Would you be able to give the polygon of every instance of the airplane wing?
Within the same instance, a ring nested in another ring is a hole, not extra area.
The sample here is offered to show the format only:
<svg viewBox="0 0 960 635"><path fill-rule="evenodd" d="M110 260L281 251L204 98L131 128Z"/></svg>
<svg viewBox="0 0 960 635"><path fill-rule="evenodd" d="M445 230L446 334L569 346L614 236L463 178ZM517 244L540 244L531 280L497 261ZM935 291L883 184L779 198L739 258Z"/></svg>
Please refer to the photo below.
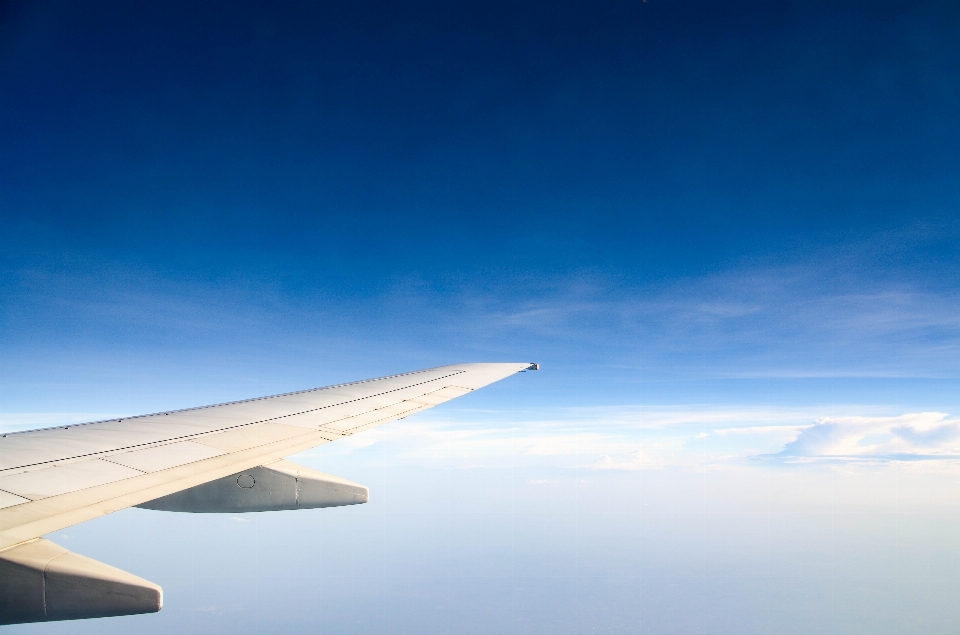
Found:
<svg viewBox="0 0 960 635"><path fill-rule="evenodd" d="M173 511L206 512L262 511L366 503L368 491L363 486L284 461L284 457L414 414L524 370L539 368L531 363L477 363L441 367L382 378L205 407L0 435L0 624L121 615L157 611L163 603L160 587L133 575L63 549L39 536L132 506Z"/></svg>

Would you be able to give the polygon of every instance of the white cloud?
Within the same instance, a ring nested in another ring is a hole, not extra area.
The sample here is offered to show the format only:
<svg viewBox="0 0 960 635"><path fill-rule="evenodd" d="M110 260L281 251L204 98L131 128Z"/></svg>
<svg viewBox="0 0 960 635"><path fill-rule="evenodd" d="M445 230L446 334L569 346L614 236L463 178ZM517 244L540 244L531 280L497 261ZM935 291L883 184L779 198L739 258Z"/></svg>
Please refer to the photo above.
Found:
<svg viewBox="0 0 960 635"><path fill-rule="evenodd" d="M960 420L945 413L932 412L899 415L895 417L864 417L860 416L825 418L820 419L812 426L801 430L797 438L786 445L779 455L783 457L879 458L898 458L911 459L960 457Z"/></svg>
<svg viewBox="0 0 960 635"><path fill-rule="evenodd" d="M718 429L713 433L721 436L732 435L743 435L747 434L754 435L766 435L773 434L778 436L789 435L794 436L802 430L807 428L814 424L796 426L788 425L764 426L753 426Z"/></svg>
<svg viewBox="0 0 960 635"><path fill-rule="evenodd" d="M671 466L700 468L707 464L728 464L759 455L776 453L812 423L819 413L814 409L779 410L770 408L663 406L622 406L599 408L569 408L541 414L544 418L536 418L534 413L463 411L453 420L439 413L424 413L321 448L310 454L341 457L363 451L355 460L450 467L480 467L538 465L614 470L658 469ZM841 414L850 408L833 408Z"/></svg>

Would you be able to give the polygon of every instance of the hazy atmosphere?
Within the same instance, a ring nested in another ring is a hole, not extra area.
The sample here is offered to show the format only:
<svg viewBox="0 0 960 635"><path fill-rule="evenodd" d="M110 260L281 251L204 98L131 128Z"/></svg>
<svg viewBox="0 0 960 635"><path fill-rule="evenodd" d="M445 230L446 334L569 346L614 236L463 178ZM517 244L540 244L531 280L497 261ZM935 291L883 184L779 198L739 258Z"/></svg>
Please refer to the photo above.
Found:
<svg viewBox="0 0 960 635"><path fill-rule="evenodd" d="M649 2L618 3L10 2L0 3L0 430L9 431L191 407L472 361L538 361L542 367L419 414L297 456L292 460L370 486L370 503L350 507L252 514L185 514L129 509L46 536L60 545L163 585L164 607L160 614L8 627L11 633L341 633L944 634L960 632L960 36L960 5L953 3Z"/></svg>

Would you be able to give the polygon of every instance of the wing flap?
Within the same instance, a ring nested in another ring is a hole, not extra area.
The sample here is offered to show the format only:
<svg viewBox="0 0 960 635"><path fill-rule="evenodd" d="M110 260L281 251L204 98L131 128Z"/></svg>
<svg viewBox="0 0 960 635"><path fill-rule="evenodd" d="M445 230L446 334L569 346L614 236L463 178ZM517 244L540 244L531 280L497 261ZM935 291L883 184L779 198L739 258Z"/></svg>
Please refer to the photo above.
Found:
<svg viewBox="0 0 960 635"><path fill-rule="evenodd" d="M397 404L392 404L385 407L324 424L321 429L330 430L342 434L372 423L392 421L405 416L421 407L419 404L404 401Z"/></svg>
<svg viewBox="0 0 960 635"><path fill-rule="evenodd" d="M448 386L420 396L412 400L427 406L435 406L450 400L454 398L459 397L472 391L472 389L458 386Z"/></svg>
<svg viewBox="0 0 960 635"><path fill-rule="evenodd" d="M261 423L236 428L228 431L198 438L197 443L228 452L235 452L243 449L261 446L275 442L293 438L307 434L308 430L302 427L288 425L276 423Z"/></svg>
<svg viewBox="0 0 960 635"><path fill-rule="evenodd" d="M103 460L137 470L144 473L155 472L225 454L227 452L202 444L189 441L164 445L111 456Z"/></svg>
<svg viewBox="0 0 960 635"><path fill-rule="evenodd" d="M0 478L0 490L8 492L34 501L100 485L131 478L142 474L139 470L98 459L91 459L12 475Z"/></svg>
<svg viewBox="0 0 960 635"><path fill-rule="evenodd" d="M0 490L0 509L14 506L29 502L31 500L11 493Z"/></svg>

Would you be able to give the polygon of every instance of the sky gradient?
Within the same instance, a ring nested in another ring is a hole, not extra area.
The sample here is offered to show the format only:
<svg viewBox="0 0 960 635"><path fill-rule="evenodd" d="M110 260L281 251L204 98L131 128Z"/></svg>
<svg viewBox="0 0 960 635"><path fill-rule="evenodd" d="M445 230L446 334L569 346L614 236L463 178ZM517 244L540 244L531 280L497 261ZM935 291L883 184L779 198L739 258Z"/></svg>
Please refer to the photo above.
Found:
<svg viewBox="0 0 960 635"><path fill-rule="evenodd" d="M952 599L960 587L960 151L960 9L952 3L705 3L652 1L639 3L341 3L9 2L0 4L0 424L8 430L197 406L466 361L538 361L543 367L424 413L293 459L371 486L371 503L355 508L224 517L129 510L49 536L55 542L162 584L168 601L159 616L16 627L11 632L259 632L281 628L327 632L954 633L960 624Z"/></svg>

